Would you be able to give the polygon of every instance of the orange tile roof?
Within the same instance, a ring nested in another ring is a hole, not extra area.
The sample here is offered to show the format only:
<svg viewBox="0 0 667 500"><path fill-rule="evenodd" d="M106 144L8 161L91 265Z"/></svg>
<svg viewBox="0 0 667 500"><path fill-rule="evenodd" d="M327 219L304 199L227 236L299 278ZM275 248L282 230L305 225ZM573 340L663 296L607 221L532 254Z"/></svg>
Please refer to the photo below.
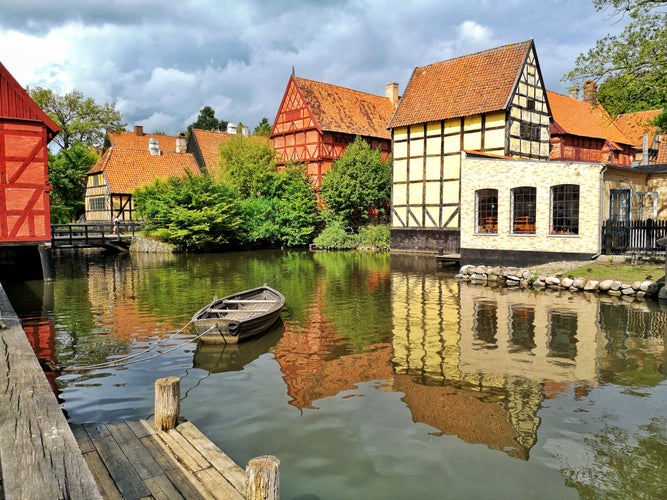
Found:
<svg viewBox="0 0 667 500"><path fill-rule="evenodd" d="M389 98L334 85L298 77L293 78L320 127L324 131L338 132L356 135L390 139L391 135L386 126L395 108Z"/></svg>
<svg viewBox="0 0 667 500"><path fill-rule="evenodd" d="M600 105L592 105L591 103L553 92L547 91L546 93L553 117L552 134L563 133L576 136L603 139L626 145L632 144L632 140L618 128L604 108Z"/></svg>
<svg viewBox="0 0 667 500"><path fill-rule="evenodd" d="M533 47L533 40L512 44L444 61L426 66L415 68L397 109L389 124L390 128L447 119L474 115L507 109L512 95L529 51Z"/></svg>
<svg viewBox="0 0 667 500"><path fill-rule="evenodd" d="M629 113L622 114L616 117L614 121L617 127L623 131L627 137L633 141L632 145L637 148L641 148L643 143L643 138L644 134L648 134L648 140L649 146L653 142L656 130L656 126L649 123L656 118L662 111L661 109L652 110Z"/></svg>
<svg viewBox="0 0 667 500"><path fill-rule="evenodd" d="M191 141L194 139L201 154L205 165L207 169L215 169L219 166L220 160L220 146L236 135L223 132L213 131L198 129L192 129L192 134Z"/></svg>
<svg viewBox="0 0 667 500"><path fill-rule="evenodd" d="M110 192L116 194L129 194L135 189L149 184L157 178L184 177L186 171L196 174L201 173L192 155L187 153L163 153L159 155L151 155L148 150L120 149L112 147L106 151L94 167L90 170L88 174L104 172Z"/></svg>
<svg viewBox="0 0 667 500"><path fill-rule="evenodd" d="M124 131L119 132L109 132L108 134L111 147L123 149L148 150L148 145L149 139L154 138L158 140L159 147L162 152L174 153L176 150L176 136L169 136L157 134L144 134L138 135L134 132Z"/></svg>

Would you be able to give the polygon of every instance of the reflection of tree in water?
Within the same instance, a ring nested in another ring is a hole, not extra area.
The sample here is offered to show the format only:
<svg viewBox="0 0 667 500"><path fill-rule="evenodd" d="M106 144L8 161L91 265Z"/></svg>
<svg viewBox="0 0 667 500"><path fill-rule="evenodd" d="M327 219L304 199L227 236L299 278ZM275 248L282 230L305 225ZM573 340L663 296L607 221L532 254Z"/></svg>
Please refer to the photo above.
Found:
<svg viewBox="0 0 667 500"><path fill-rule="evenodd" d="M667 433L666 428L667 418L654 418L649 424L639 427L640 435L636 436L624 429L612 426L607 426L584 440L592 451L591 463L584 464L580 467L563 469L568 485L575 488L582 498L667 498Z"/></svg>

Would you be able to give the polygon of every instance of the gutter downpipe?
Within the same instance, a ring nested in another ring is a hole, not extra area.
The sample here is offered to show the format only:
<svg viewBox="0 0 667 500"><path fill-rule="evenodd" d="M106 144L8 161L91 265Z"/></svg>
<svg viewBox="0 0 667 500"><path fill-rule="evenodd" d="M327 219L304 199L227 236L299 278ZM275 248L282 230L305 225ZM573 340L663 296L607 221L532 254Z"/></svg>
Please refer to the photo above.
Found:
<svg viewBox="0 0 667 500"><path fill-rule="evenodd" d="M604 183L604 175L607 169L607 165L603 164L600 173L600 195L599 229L599 235L598 237L599 241L599 245L597 257L603 253L602 229L603 225L603 215L604 193L605 188Z"/></svg>

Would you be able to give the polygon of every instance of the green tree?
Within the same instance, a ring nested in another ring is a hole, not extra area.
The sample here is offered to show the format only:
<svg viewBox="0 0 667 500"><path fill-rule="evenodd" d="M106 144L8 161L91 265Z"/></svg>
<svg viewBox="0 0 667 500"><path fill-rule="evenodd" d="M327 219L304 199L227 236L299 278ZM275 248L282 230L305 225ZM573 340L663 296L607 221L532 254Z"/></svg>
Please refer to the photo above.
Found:
<svg viewBox="0 0 667 500"><path fill-rule="evenodd" d="M223 120L218 120L215 116L215 112L213 108L207 105L200 110L197 120L188 127L189 130L195 128L203 130L218 131L224 131L227 126L227 122Z"/></svg>
<svg viewBox="0 0 667 500"><path fill-rule="evenodd" d="M275 151L267 140L257 137L245 137L241 135L237 135L224 143L221 148L221 179L235 189L244 197L261 196L265 194L270 186L277 171L275 157Z"/></svg>
<svg viewBox="0 0 667 500"><path fill-rule="evenodd" d="M267 137L271 134L272 127L267 118L263 117L259 124L255 127L254 131L254 135L263 136Z"/></svg>
<svg viewBox="0 0 667 500"><path fill-rule="evenodd" d="M35 87L30 93L33 100L61 127L61 131L56 136L53 141L60 149L68 149L75 144L80 143L91 146L99 150L103 145L105 134L109 131L123 131L126 125L122 120L120 112L115 109L115 103L98 104L91 98L84 96L82 92L75 90L61 96L51 90Z"/></svg>
<svg viewBox="0 0 667 500"><path fill-rule="evenodd" d="M188 174L185 179L172 178L158 179L151 184L134 191L133 198L137 212L145 220L143 229L146 233L190 251L202 251L222 249L236 242L238 228L243 224L239 214L238 195L224 184L217 182L209 176Z"/></svg>
<svg viewBox="0 0 667 500"><path fill-rule="evenodd" d="M348 146L344 154L333 163L333 168L324 175L320 192L323 201L337 219L347 226L356 228L370 219L370 215L374 213L381 219L388 214L391 192L391 164L389 160L383 161L379 149L371 149L370 145L360 137L356 137L353 143Z"/></svg>
<svg viewBox="0 0 667 500"><path fill-rule="evenodd" d="M629 14L632 20L620 35L609 35L597 41L596 46L584 54L579 55L575 62L575 68L564 76L562 80L572 82L580 86L585 80L593 80L599 83L598 98L610 115L664 107L667 100L667 15L647 8L655 3L665 4L662 2L647 2L640 0L625 2L618 0L596 0L595 4L599 11L606 7L613 7L617 12L629 5Z"/></svg>
<svg viewBox="0 0 667 500"><path fill-rule="evenodd" d="M50 155L49 164L49 181L52 187L50 198L51 208L51 222L56 223L69 223L80 217L85 212L84 201L86 182L86 175L99 159L99 155L90 146L79 142L66 149L61 149L54 155Z"/></svg>

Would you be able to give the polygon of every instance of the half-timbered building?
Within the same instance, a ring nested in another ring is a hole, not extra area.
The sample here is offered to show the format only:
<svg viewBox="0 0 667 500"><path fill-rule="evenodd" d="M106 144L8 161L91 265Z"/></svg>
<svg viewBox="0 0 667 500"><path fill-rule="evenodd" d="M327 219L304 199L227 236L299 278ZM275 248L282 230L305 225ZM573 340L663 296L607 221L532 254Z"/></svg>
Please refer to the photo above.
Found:
<svg viewBox="0 0 667 500"><path fill-rule="evenodd" d="M134 132L110 133L110 146L87 174L87 183L85 195L85 216L87 221L109 221L116 217L125 221L136 220L132 198L132 192L136 189L147 185L159 178L184 177L188 172L199 175L200 171L192 154L186 152L186 143L185 136L169 136L150 134L144 134L142 127L136 127Z"/></svg>
<svg viewBox="0 0 667 500"><path fill-rule="evenodd" d="M398 85L394 83L386 85L386 96L371 94L330 84L306 79L291 75L275 119L270 136L271 143L277 151L278 159L283 165L293 161L305 163L309 178L315 187L319 187L323 176L332 166L334 161L344 153L347 146L358 136L367 141L373 149L379 148L385 159L391 153L391 135L386 127L398 101Z"/></svg>
<svg viewBox="0 0 667 500"><path fill-rule="evenodd" d="M547 90L547 96L553 118L550 131L550 160L559 161L592 162L624 167L630 167L635 159L635 151L632 145L633 141L619 128L606 111L595 99L594 81L586 82L585 95L584 101L572 96L567 96L553 92Z"/></svg>
<svg viewBox="0 0 667 500"><path fill-rule="evenodd" d="M41 277L52 279L52 268L48 265L51 250L50 241L51 237L47 145L60 129L50 117L42 111L4 66L0 62L0 277L6 278L16 270L16 256L20 254L25 265L21 271L24 279L35 278L26 272L33 270ZM37 255L34 262L28 258L33 254Z"/></svg>
<svg viewBox="0 0 667 500"><path fill-rule="evenodd" d="M461 188L461 152L467 150L482 152L490 155L545 160L549 158L549 127L551 115L534 43L530 40L415 68L395 113L389 123L393 141L391 248L395 250L459 252L460 244L461 214L460 194Z"/></svg>

